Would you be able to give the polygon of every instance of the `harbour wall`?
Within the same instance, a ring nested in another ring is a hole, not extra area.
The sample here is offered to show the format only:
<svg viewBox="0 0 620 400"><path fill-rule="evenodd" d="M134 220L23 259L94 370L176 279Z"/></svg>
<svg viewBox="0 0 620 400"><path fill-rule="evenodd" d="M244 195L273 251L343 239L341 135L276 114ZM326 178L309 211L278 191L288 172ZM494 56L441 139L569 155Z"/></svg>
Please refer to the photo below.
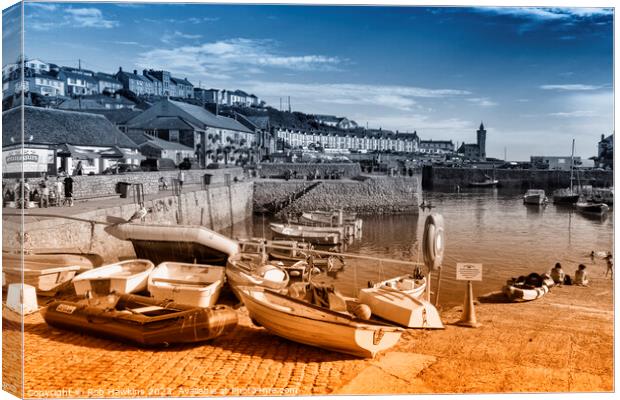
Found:
<svg viewBox="0 0 620 400"><path fill-rule="evenodd" d="M162 176L169 188L172 187L172 181L178 177L179 170L171 170L169 171L136 172L111 175L91 175L71 176L74 180L74 197L76 200L103 197L119 196L118 185L119 182L125 182L131 184L142 184L145 195L159 193L160 184L159 180ZM243 177L244 173L242 168L225 168L221 169L184 170L184 185L195 184L202 184L205 173L211 175L210 180L210 184L216 184L225 183L226 179L234 181L236 177L238 181ZM31 183L31 189L34 190L40 179L28 179ZM10 180L4 179L5 183L14 184L15 180ZM53 176L48 179L54 183L55 179Z"/></svg>
<svg viewBox="0 0 620 400"><path fill-rule="evenodd" d="M341 177L349 178L359 176L361 172L360 164L356 163L262 163L258 165L258 171L259 177L267 178L274 177L281 177L289 172L296 173L298 178L306 177L310 175L314 177L317 172L319 179L327 179L334 174L337 174Z"/></svg>
<svg viewBox="0 0 620 400"><path fill-rule="evenodd" d="M297 213L309 210L326 210L341 209L362 214L418 213L421 197L421 175L410 177L370 177L364 180L324 180L280 211L281 215L288 212ZM255 181L253 206L255 212L262 212L275 202L286 202L293 197L316 182L259 180Z"/></svg>
<svg viewBox="0 0 620 400"><path fill-rule="evenodd" d="M570 171L550 170L493 169L489 168L450 168L430 166L424 166L422 175L423 187L427 189L456 186L467 187L470 182L479 182L485 179L485 174L490 177L495 177L499 182L499 186L503 188L526 189L532 188L548 190L570 186ZM613 186L613 171L589 170L582 170L574 172L573 185L578 185L579 181L583 185L591 185L597 187L606 187Z"/></svg>
<svg viewBox="0 0 620 400"><path fill-rule="evenodd" d="M26 216L24 228L24 246L26 250L33 249L40 251L47 249L69 249L86 253L93 252L102 256L106 261L115 260L119 257L135 255L130 242L119 240L103 231L108 224L120 222L120 218L127 219L137 210L137 204L123 203L103 208L76 213L64 218ZM146 224L174 224L200 225L216 230L222 230L251 216L252 212L253 182L248 181L226 185L216 185L205 190L200 190L157 198L145 201L145 207L154 209L145 219ZM19 224L19 217L3 217L3 248L17 249L20 245ZM49 213L54 214L54 208L49 208Z"/></svg>

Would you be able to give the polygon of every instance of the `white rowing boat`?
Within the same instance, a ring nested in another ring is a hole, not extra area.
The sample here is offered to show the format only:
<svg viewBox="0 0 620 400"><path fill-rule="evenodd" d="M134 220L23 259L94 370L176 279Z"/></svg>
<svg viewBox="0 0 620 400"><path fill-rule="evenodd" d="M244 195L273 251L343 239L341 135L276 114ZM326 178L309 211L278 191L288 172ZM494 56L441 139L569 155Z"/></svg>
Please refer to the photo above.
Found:
<svg viewBox="0 0 620 400"><path fill-rule="evenodd" d="M2 278L2 286L7 286L14 283L22 283L22 275L23 277L23 283L33 286L39 295L49 296L53 295L72 280L81 267L77 265L59 266L41 262L24 262L22 268L20 263L11 263L3 265Z"/></svg>
<svg viewBox="0 0 620 400"><path fill-rule="evenodd" d="M310 227L299 225L289 225L274 223L270 223L270 229L278 236L318 244L339 244L342 236L339 232L340 232L339 228L332 228L337 230L333 231L322 229L315 229L319 227Z"/></svg>
<svg viewBox="0 0 620 400"><path fill-rule="evenodd" d="M89 292L99 294L108 294L113 293L122 294L135 293L146 289L149 275L154 268L154 264L150 260L136 259L132 259L107 265L87 271L73 278L73 284L77 295L85 295Z"/></svg>
<svg viewBox="0 0 620 400"><path fill-rule="evenodd" d="M406 327L413 328L444 329L443 324L436 308L429 302L422 298L426 288L426 278L416 279L409 275L406 275L383 281L368 288L360 290L359 297L360 302L369 306L373 314L384 319Z"/></svg>
<svg viewBox="0 0 620 400"><path fill-rule="evenodd" d="M225 281L225 268L220 266L214 266L199 264L191 264L171 262L165 262L160 264L153 270L148 279L148 289L152 297L158 300L169 300L175 303L195 307L209 307L215 305Z"/></svg>
<svg viewBox="0 0 620 400"><path fill-rule="evenodd" d="M239 291L252 320L258 325L262 326L274 334L293 341L333 351L349 354L360 357L372 358L378 353L394 346L399 340L403 330L397 327L373 321L362 320L349 315L333 311L262 288L238 287Z"/></svg>
<svg viewBox="0 0 620 400"><path fill-rule="evenodd" d="M131 241L138 258L148 259L156 263L171 261L225 266L228 257L239 252L239 246L238 242L221 234L201 226L124 224L119 224L106 227L105 231L118 239Z"/></svg>
<svg viewBox="0 0 620 400"><path fill-rule="evenodd" d="M239 299L242 300L237 290L239 286L257 286L277 290L282 290L287 287L290 279L286 270L275 265L269 264L262 264L259 258L248 255L240 254L229 259L226 269L226 276L231 287Z"/></svg>

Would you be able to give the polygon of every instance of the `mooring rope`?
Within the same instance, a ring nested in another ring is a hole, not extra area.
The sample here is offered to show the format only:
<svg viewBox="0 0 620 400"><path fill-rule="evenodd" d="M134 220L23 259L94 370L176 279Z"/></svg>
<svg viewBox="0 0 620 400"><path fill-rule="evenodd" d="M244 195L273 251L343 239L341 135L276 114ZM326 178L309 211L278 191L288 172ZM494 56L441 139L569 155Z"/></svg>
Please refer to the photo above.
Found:
<svg viewBox="0 0 620 400"><path fill-rule="evenodd" d="M78 221L92 224L111 225L116 225L119 223L112 222L108 222L95 220L69 216L54 214L32 214L23 216L27 218L30 217L32 218L37 217L45 217L58 218ZM13 213L3 213L4 216L20 216L23 214Z"/></svg>

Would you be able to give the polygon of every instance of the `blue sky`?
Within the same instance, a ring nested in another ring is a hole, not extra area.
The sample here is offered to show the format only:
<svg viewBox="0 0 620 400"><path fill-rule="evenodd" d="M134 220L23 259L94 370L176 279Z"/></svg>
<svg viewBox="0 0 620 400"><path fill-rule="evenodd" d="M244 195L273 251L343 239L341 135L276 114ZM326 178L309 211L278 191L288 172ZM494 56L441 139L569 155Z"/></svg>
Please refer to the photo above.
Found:
<svg viewBox="0 0 620 400"><path fill-rule="evenodd" d="M204 87L240 89L254 93L276 107L290 95L293 110L346 116L371 127L416 132L424 139L451 139L457 142L474 142L477 127L483 120L488 131L487 155L502 158L506 147L509 159L526 160L531 155L569 155L572 137L576 139L576 153L584 157L594 156L600 135L613 133L613 10L600 8L492 8L275 6L184 4L27 3L25 7L25 55L73 67L82 59L82 67L112 73L123 69L163 68Z"/></svg>

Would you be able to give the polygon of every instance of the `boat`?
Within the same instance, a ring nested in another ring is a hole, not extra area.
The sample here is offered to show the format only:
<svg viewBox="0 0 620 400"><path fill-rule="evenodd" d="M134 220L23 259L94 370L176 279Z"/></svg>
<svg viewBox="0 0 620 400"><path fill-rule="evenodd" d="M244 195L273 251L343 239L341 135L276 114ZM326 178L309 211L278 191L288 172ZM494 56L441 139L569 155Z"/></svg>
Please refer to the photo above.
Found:
<svg viewBox="0 0 620 400"><path fill-rule="evenodd" d="M513 278L507 281L506 285L502 288L502 292L512 301L531 301L542 297L549 292L550 288L554 285L553 279L547 274L540 275L535 273L532 273L526 277L522 276L518 278Z"/></svg>
<svg viewBox="0 0 620 400"><path fill-rule="evenodd" d="M329 257L325 258L315 253L311 244L306 242L291 241L283 240L271 240L267 242L266 246L268 250L269 259L276 261L280 261L286 264L292 264L301 261L307 261L311 255L313 265L322 268L327 268L329 261Z"/></svg>
<svg viewBox="0 0 620 400"><path fill-rule="evenodd" d="M444 326L437 310L431 303L422 298L426 288L426 281L424 277L417 279L409 274L384 281L365 289L361 289L358 298L360 302L369 306L373 315L405 327L412 328L443 329Z"/></svg>
<svg viewBox="0 0 620 400"><path fill-rule="evenodd" d="M318 211L302 212L300 219L301 222L305 224L309 224L329 226L352 226L356 232L361 231L363 222L363 219L357 218L355 213L346 212L340 211L331 212L325 211Z"/></svg>
<svg viewBox="0 0 620 400"><path fill-rule="evenodd" d="M270 223L270 229L275 233L276 237L282 237L296 240L309 242L314 244L333 245L341 243L341 235L336 232L328 232L324 230L312 230L307 228L315 228L313 227L306 227L299 225L288 225L276 223Z"/></svg>
<svg viewBox="0 0 620 400"><path fill-rule="evenodd" d="M613 206L613 188L593 188L592 191L590 200L594 202L603 203L607 204L609 206Z"/></svg>
<svg viewBox="0 0 620 400"><path fill-rule="evenodd" d="M15 283L23 283L33 286L36 290L37 294L45 296L52 296L69 284L79 270L80 271L81 267L77 265L71 265L59 266L41 262L24 261L22 269L22 264L12 262L6 263L3 258L2 275L2 287Z"/></svg>
<svg viewBox="0 0 620 400"><path fill-rule="evenodd" d="M580 198L575 205L577 211L584 213L591 214L601 215L605 214L609 211L609 207L606 203L598 202L588 201L581 197Z"/></svg>
<svg viewBox="0 0 620 400"><path fill-rule="evenodd" d="M142 259L132 259L102 266L85 272L73 278L73 284L77 295L82 296L90 292L94 294L108 294L112 292L122 294L139 292L147 289L147 284L149 275L155 267L151 261Z"/></svg>
<svg viewBox="0 0 620 400"><path fill-rule="evenodd" d="M266 289L255 287L239 287L238 290L253 322L278 336L297 342L329 350L366 358L372 358L381 351L388 349L395 345L403 332L402 328L376 321L365 320L308 303L301 300Z"/></svg>
<svg viewBox="0 0 620 400"><path fill-rule="evenodd" d="M3 251L2 256L2 265L9 265L23 262L31 262L45 264L52 266L79 266L81 271L85 271L103 265L103 259L99 254L91 253L82 253L66 251L45 250L32 253L26 253L22 254L18 248L12 251Z"/></svg>
<svg viewBox="0 0 620 400"><path fill-rule="evenodd" d="M572 145L572 149L570 161L570 184L569 188L564 188L558 189L553 192L553 204L575 204L578 200L580 196L578 192L574 190L573 183L573 179L574 149L575 141L573 138Z"/></svg>
<svg viewBox="0 0 620 400"><path fill-rule="evenodd" d="M196 307L211 307L217 302L221 289L225 282L225 267L199 264L191 264L172 262L165 262L158 265L151 273L148 278L148 292L157 300L167 300L180 304Z"/></svg>
<svg viewBox="0 0 620 400"><path fill-rule="evenodd" d="M523 200L524 204L542 205L547 203L548 201L544 190L538 189L530 189L523 195Z"/></svg>
<svg viewBox="0 0 620 400"><path fill-rule="evenodd" d="M486 188L492 188L497 186L499 182L497 179L485 179L484 181L472 182L469 183L470 188L471 187Z"/></svg>
<svg viewBox="0 0 620 400"><path fill-rule="evenodd" d="M241 301L241 297L238 293L237 288L241 286L258 286L275 290L284 290L288 285L290 278L286 270L276 265L270 264L263 264L259 258L248 255L240 254L233 257L229 258L226 270L226 276L229 283L234 292Z"/></svg>
<svg viewBox="0 0 620 400"><path fill-rule="evenodd" d="M149 297L124 294L112 294L90 299L83 299L76 302L60 300L52 303L40 311L46 323L54 327L82 332L146 346L202 342L230 333L238 323L237 313L227 306L221 305L209 308L192 307L154 299Z"/></svg>
<svg viewBox="0 0 620 400"><path fill-rule="evenodd" d="M225 266L228 257L240 251L238 242L214 231L201 226L181 225L118 224L106 227L105 231L118 239L131 241L137 257L150 260L157 264L168 261Z"/></svg>

